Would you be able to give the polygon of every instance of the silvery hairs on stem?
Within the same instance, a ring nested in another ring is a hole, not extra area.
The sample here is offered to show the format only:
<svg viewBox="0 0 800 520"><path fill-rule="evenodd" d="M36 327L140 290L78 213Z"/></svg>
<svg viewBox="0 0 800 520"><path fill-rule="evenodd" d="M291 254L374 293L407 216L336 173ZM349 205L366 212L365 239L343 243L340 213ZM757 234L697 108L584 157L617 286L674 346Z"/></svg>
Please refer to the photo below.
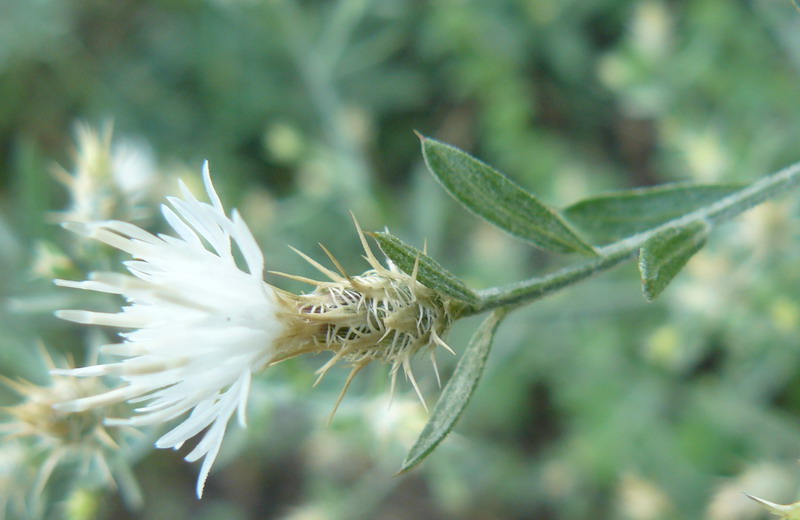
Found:
<svg viewBox="0 0 800 520"><path fill-rule="evenodd" d="M350 276L323 246L340 273L333 272L302 253L298 253L331 280L319 281L287 274L282 275L315 285L313 293L296 295L263 282L264 258L252 234L236 209L228 218L213 186L206 161L202 177L211 204L197 200L182 181L179 185L182 197L167 197L171 207L162 204L162 214L176 235L152 234L134 225L119 221L63 224L67 229L129 253L134 259L123 262L129 273L93 272L87 281L55 280L61 286L122 295L128 303L117 314L68 309L56 312L58 317L82 324L111 326L130 330L119 334L121 342L102 347L100 352L120 360L67 370L53 370L53 374L83 377L117 376L123 383L109 391L53 405L60 411L79 412L124 401L137 406L129 418L105 418L106 425L144 426L160 424L184 416L181 422L157 440L155 447L179 449L187 440L204 432L201 439L185 459L190 462L203 458L196 491L201 498L205 481L218 453L230 418L236 412L240 425L245 427L245 411L252 375L280 361L306 353L333 351L333 357L319 371L320 379L340 360L353 365L334 411L356 374L374 359L391 364L392 391L400 366L422 400L422 396L409 364L412 356L425 346L432 353L438 345L452 352L442 339L451 324L449 299L417 282L416 267L410 276L390 264L388 268L378 263L357 223L356 227L371 269L358 276ZM240 268L234 256L237 249L245 265Z"/></svg>

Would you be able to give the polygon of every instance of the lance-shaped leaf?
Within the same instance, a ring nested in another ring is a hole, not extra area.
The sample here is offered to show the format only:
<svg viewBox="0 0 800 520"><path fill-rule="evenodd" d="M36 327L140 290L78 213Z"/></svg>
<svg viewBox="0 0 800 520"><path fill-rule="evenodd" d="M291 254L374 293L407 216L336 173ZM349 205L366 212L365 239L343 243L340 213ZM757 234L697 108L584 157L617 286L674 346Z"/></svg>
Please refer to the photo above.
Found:
<svg viewBox="0 0 800 520"><path fill-rule="evenodd" d="M597 243L608 243L653 228L720 200L743 188L736 185L697 185L676 183L652 187L620 191L588 198L571 205L563 210L564 217Z"/></svg>
<svg viewBox="0 0 800 520"><path fill-rule="evenodd" d="M488 356L497 327L507 313L507 307L494 311L485 319L471 339L451 378L445 387L426 425L415 443L408 453L399 472L405 472L419 463L433 451L450 432L471 398L481 376Z"/></svg>
<svg viewBox="0 0 800 520"><path fill-rule="evenodd" d="M645 299L650 302L659 295L684 266L689 259L704 245L710 228L709 224L704 221L696 221L684 226L670 227L650 238L640 250L639 265Z"/></svg>
<svg viewBox="0 0 800 520"><path fill-rule="evenodd" d="M459 279L448 271L432 258L415 248L406 244L396 237L386 232L377 232L369 233L377 242L384 254L390 259L403 271L407 273L412 273L415 265L418 261L417 274L417 280L427 287L455 299L471 304L476 304L479 297Z"/></svg>
<svg viewBox="0 0 800 520"><path fill-rule="evenodd" d="M597 254L591 245L586 242L568 225L557 211L543 203L495 169L454 147L420 135L424 158L429 169L435 177L452 196L470 211L513 236L526 240L541 248L562 253L576 252L591 256Z"/></svg>

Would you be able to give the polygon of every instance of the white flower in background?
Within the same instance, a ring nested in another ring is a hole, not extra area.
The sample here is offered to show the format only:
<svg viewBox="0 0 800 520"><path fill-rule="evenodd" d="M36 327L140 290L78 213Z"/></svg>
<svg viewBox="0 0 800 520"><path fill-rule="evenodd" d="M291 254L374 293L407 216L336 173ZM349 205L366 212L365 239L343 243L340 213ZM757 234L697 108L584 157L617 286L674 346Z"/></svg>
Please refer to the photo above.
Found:
<svg viewBox="0 0 800 520"><path fill-rule="evenodd" d="M129 205L135 206L143 201L156 183L157 179L157 172L156 162L152 151L147 142L142 140L124 139L112 146L111 153L111 175L114 182Z"/></svg>
<svg viewBox="0 0 800 520"><path fill-rule="evenodd" d="M156 441L156 447L178 449L189 439L206 430L194 449L185 458L189 462L204 458L196 487L200 498L206 478L217 455L230 417L237 412L240 425L245 425L245 410L252 374L267 366L275 358L277 340L286 329L279 317L283 305L272 287L263 281L264 257L248 228L235 209L229 219L213 187L206 162L203 179L211 204L198 201L181 182L182 198L168 197L172 209L162 205L163 215L178 236L153 235L127 222L65 223L66 228L125 251L135 258L124 263L131 275L107 272L93 273L87 282L57 280L57 285L123 295L129 303L118 314L75 310L58 311L58 317L79 323L135 329L121 334L122 342L102 347L103 353L119 357L120 361L69 370L55 370L57 374L89 377L116 375L125 383L107 392L55 405L61 411L81 411L122 401L140 404L131 418L105 420L108 425L142 426L160 424L188 413L184 420ZM234 256L240 253L247 270L240 269Z"/></svg>

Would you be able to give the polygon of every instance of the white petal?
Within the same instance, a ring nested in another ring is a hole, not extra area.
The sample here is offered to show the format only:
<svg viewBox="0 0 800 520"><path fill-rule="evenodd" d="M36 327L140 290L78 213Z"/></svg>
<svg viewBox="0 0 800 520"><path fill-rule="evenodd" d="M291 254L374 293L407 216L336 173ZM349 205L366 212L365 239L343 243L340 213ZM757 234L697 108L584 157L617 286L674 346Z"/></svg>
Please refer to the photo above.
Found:
<svg viewBox="0 0 800 520"><path fill-rule="evenodd" d="M208 195L213 205L220 213L224 214L224 209L221 201L213 186L211 179L209 166L209 162L206 160L203 165L203 181Z"/></svg>
<svg viewBox="0 0 800 520"><path fill-rule="evenodd" d="M202 247L202 244L196 233L182 220L178 216L175 212L166 205L162 205L161 208L163 215L172 228L178 233L181 239L193 246Z"/></svg>
<svg viewBox="0 0 800 520"><path fill-rule="evenodd" d="M73 231L98 240L129 253L135 258L124 263L131 275L115 273L95 273L86 281L56 281L61 286L122 295L129 303L118 314L76 310L57 311L58 317L80 323L134 329L120 335L124 341L102 347L101 352L117 356L117 361L55 373L84 377L118 376L123 385L104 393L56 405L60 410L84 410L121 401L140 404L131 417L106 419L108 425L140 426L158 424L180 417L184 418L156 442L158 448L179 448L189 439L202 434L202 438L186 457L189 462L204 457L198 480L198 497L219 450L227 425L235 411L240 424L246 425L246 405L253 371L263 369L275 355L274 341L284 332L274 291L262 280L264 257L247 225L236 211L228 219L205 166L204 183L211 204L198 201L181 181L182 198L168 198L173 209L163 207L162 214L177 236L151 234L131 224L115 221L65 226ZM237 267L233 254L234 244L243 256L247 272Z"/></svg>
<svg viewBox="0 0 800 520"><path fill-rule="evenodd" d="M53 405L55 409L68 412L79 412L128 400L141 394L142 390L134 387L125 387L117 388L101 394L62 403L58 403Z"/></svg>
<svg viewBox="0 0 800 520"><path fill-rule="evenodd" d="M140 328L148 325L148 321L126 314L104 313L79 310L59 310L54 313L57 317L65 320L83 324L90 324L129 328Z"/></svg>
<svg viewBox="0 0 800 520"><path fill-rule="evenodd" d="M232 217L233 226L237 239L237 243L244 257L250 273L260 278L263 276L264 264L263 254L257 244L251 232L241 217L238 211L234 210Z"/></svg>

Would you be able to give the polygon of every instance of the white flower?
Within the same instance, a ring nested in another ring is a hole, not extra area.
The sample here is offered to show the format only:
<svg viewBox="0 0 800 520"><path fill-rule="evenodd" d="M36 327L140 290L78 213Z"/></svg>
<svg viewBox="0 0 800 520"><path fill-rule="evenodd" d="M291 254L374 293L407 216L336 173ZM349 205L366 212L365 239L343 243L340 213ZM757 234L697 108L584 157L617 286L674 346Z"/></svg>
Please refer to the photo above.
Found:
<svg viewBox="0 0 800 520"><path fill-rule="evenodd" d="M196 447L184 458L191 462L204 457L197 484L197 496L201 497L208 472L219 451L228 421L236 410L242 427L252 373L266 367L276 355L275 341L285 329L278 317L280 304L273 288L263 281L264 258L248 227L235 210L229 219L213 187L206 162L204 166L204 182L211 204L198 201L181 182L182 198L168 197L173 209L162 205L163 215L178 236L153 235L129 223L117 221L64 225L69 229L129 253L135 259L124 262L131 275L105 272L93 273L87 282L56 280L57 285L123 295L129 303L118 314L75 310L58 311L57 316L74 322L135 329L121 334L123 342L103 347L102 352L122 358L118 361L70 370L58 370L54 373L76 376L118 376L125 384L108 392L55 405L61 411L79 411L123 401L140 404L131 418L106 420L107 424L137 426L159 424L189 413L187 418L156 441L156 448L180 448L184 442L206 430ZM246 273L236 265L234 243L245 263Z"/></svg>
<svg viewBox="0 0 800 520"><path fill-rule="evenodd" d="M156 168L156 162L152 151L145 141L139 140L125 139L112 146L110 159L111 163L111 175L114 182L129 205L134 206L140 203L152 189L157 179Z"/></svg>

